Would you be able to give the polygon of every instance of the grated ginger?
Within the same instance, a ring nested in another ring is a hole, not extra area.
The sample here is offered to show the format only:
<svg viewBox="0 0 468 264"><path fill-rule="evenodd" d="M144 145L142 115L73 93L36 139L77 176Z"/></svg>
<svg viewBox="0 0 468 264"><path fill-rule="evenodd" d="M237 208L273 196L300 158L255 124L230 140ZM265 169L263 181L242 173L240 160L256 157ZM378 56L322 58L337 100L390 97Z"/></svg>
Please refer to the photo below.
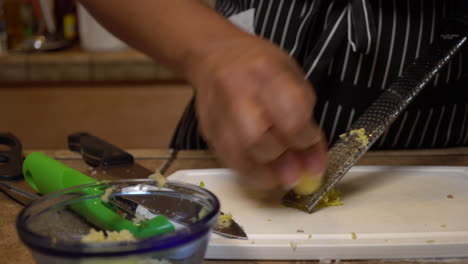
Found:
<svg viewBox="0 0 468 264"><path fill-rule="evenodd" d="M146 221L147 220L145 216L137 212L136 212L134 216L134 218L132 222L136 225L138 225L142 222Z"/></svg>
<svg viewBox="0 0 468 264"><path fill-rule="evenodd" d="M350 135L354 135L356 136L356 140L362 144L360 145L367 146L369 142L369 140L366 134L366 130L363 128L359 128L361 129L357 129L350 131Z"/></svg>
<svg viewBox="0 0 468 264"><path fill-rule="evenodd" d="M351 136L363 146L367 146L369 142L369 139L366 134L366 130L363 128L359 128L361 129L355 129L350 131L349 134ZM349 138L347 134L342 134L338 136L340 137L340 138L346 141L350 139Z"/></svg>
<svg viewBox="0 0 468 264"><path fill-rule="evenodd" d="M208 214L208 210L204 207L199 211L198 216L198 220L200 220L204 218L206 218L204 217Z"/></svg>
<svg viewBox="0 0 468 264"><path fill-rule="evenodd" d="M132 233L128 230L114 231L98 231L92 228L91 228L89 233L86 235L82 237L81 241L85 243L108 242L130 241L134 241L136 240Z"/></svg>
<svg viewBox="0 0 468 264"><path fill-rule="evenodd" d="M291 248L292 248L293 251L296 251L298 244L297 246L297 242L292 242L292 241L289 243Z"/></svg>
<svg viewBox="0 0 468 264"><path fill-rule="evenodd" d="M223 214L218 217L217 226L222 229L223 228L227 228L231 225L232 221L232 214L230 213L226 213L228 214Z"/></svg>
<svg viewBox="0 0 468 264"><path fill-rule="evenodd" d="M161 189L165 187L167 182L167 180L160 172L156 172L152 174L148 177L148 178L156 180L157 184L158 184L158 188Z"/></svg>
<svg viewBox="0 0 468 264"><path fill-rule="evenodd" d="M114 186L110 186L112 187L108 187L105 191L103 195L101 196L101 200L107 203L109 200L110 195L111 195L114 190Z"/></svg>
<svg viewBox="0 0 468 264"><path fill-rule="evenodd" d="M331 189L322 199L319 203L320 206L339 206L343 205L342 200L341 202L342 193L333 189Z"/></svg>

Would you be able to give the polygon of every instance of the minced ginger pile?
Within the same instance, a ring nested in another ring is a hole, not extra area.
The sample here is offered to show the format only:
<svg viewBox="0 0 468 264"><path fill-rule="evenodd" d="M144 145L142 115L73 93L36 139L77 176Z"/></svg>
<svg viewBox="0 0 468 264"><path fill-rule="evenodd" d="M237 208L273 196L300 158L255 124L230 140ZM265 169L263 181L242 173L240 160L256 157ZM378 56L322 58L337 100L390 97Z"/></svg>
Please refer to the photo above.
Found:
<svg viewBox="0 0 468 264"><path fill-rule="evenodd" d="M218 228L228 228L232 223L232 219L233 217L231 213L226 213L228 214L223 214L219 215L217 223Z"/></svg>
<svg viewBox="0 0 468 264"><path fill-rule="evenodd" d="M363 128L359 128L361 129L355 129L350 131L349 134L351 136L363 146L367 146L369 142L369 139L367 135L366 134L366 130ZM346 141L350 139L349 138L347 134L341 134L339 137L344 140Z"/></svg>
<svg viewBox="0 0 468 264"><path fill-rule="evenodd" d="M132 241L136 240L132 233L128 230L114 231L98 231L92 228L91 228L89 233L86 235L82 237L81 241L85 243L106 242Z"/></svg>
<svg viewBox="0 0 468 264"><path fill-rule="evenodd" d="M342 193L333 189L331 189L322 199L319 203L319 206L339 206L343 205L342 200L341 202Z"/></svg>

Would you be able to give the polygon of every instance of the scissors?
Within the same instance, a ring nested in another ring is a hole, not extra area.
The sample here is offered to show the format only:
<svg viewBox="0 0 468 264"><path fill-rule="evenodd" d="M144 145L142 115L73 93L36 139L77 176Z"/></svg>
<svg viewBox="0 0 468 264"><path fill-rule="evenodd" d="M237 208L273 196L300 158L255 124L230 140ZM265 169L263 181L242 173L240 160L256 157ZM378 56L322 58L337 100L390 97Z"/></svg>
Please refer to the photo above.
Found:
<svg viewBox="0 0 468 264"><path fill-rule="evenodd" d="M39 197L38 195L32 193L15 187L1 181L12 181L19 180L23 178L22 169L23 160L22 151L22 145L20 141L14 134L10 133L0 133L0 146L5 146L2 148L0 148L0 191L2 191L15 200L24 205L27 205Z"/></svg>

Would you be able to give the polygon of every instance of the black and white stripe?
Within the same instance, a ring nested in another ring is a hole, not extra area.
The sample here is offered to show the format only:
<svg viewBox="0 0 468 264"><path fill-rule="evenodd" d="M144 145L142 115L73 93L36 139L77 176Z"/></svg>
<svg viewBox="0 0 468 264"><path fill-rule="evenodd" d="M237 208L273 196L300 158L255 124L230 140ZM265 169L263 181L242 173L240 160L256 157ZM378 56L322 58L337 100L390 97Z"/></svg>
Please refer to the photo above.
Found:
<svg viewBox="0 0 468 264"><path fill-rule="evenodd" d="M301 0L217 0L216 8L224 15L229 16L255 7L255 32L260 36L270 40L286 51L302 65L307 79L313 82L319 99L313 114L332 144L365 109L404 69L413 60L435 39L443 17L449 17L458 11L456 5L464 0ZM438 75L431 86L426 89L394 123L374 146L376 148L416 148L447 147L468 144L468 103L467 75L463 67L467 52L460 52ZM196 115L193 100L189 105L174 136L172 146L179 148L206 148L206 143L202 141L197 129Z"/></svg>

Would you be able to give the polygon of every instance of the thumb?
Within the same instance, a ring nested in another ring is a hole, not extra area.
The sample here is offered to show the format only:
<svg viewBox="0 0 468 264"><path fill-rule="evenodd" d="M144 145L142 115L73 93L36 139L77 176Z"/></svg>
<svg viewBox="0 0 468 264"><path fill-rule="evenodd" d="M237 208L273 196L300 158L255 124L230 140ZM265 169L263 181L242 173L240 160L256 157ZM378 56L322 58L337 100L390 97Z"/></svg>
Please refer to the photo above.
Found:
<svg viewBox="0 0 468 264"><path fill-rule="evenodd" d="M305 193L311 193L319 187L322 181L323 174L326 168L327 160L327 144L323 137L323 139L304 150L288 150L276 160L270 164L272 170L280 183L283 185L284 189L290 189L299 186L304 186L304 191L301 191L302 195L308 195Z"/></svg>
<svg viewBox="0 0 468 264"><path fill-rule="evenodd" d="M327 146L325 140L321 140L320 142L309 148L305 150L300 152L298 155L301 160L302 168L300 172L299 177L297 184L293 188L294 192L299 195L309 195L316 191L323 183L323 178L327 163L327 152L326 154Z"/></svg>

